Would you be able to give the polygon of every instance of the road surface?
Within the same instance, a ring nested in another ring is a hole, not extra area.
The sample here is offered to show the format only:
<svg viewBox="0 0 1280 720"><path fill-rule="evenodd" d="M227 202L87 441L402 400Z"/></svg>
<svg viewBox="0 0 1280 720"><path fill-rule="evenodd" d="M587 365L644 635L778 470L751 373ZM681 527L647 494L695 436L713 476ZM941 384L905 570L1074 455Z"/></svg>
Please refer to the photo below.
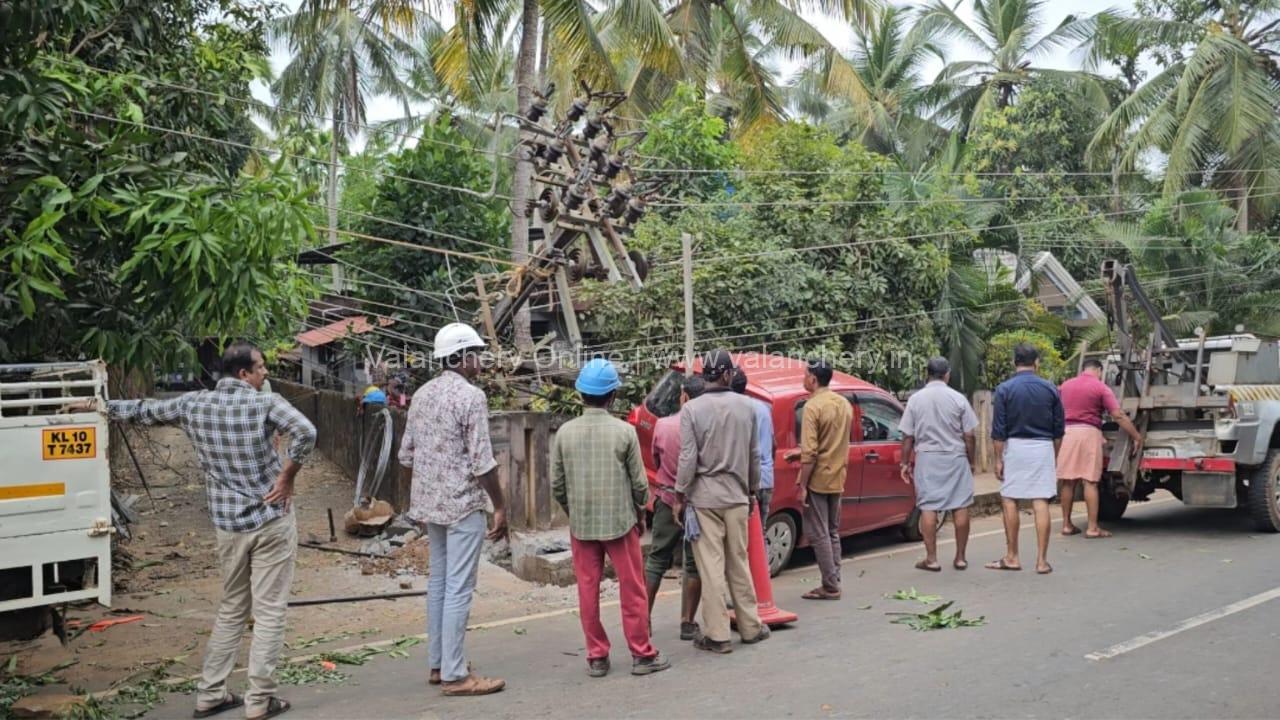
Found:
<svg viewBox="0 0 1280 720"><path fill-rule="evenodd" d="M1280 638L1280 536L1255 534L1242 512L1189 509L1161 493L1156 502L1133 506L1110 540L1052 537L1050 559L1056 572L1044 577L1032 572L1034 539L1024 515L1022 572L991 572L980 565L1001 555L1004 540L996 517L975 522L968 572L950 570L951 544L942 546L943 574L924 573L911 567L920 552L885 535L859 539L847 547L844 600L836 602L802 601L799 594L817 583L814 566L793 567L774 580L777 604L800 613L800 621L757 646L740 646L725 657L698 651L677 640L677 597L662 597L655 610L656 644L674 664L670 671L647 677L632 677L615 606L603 610L613 645L613 674L601 680L586 677L581 630L573 613L524 618L476 629L468 636L469 655L480 672L507 678L508 690L485 698L446 698L426 685L425 643L407 661L381 656L362 667L347 668L353 679L340 686L283 687L281 695L294 703L290 718L808 718L884 717L1119 718L1275 718L1275 649ZM885 599L886 594L911 587L952 600L965 616L986 616L982 627L921 632L890 623L885 613L913 609L913 603ZM190 699L172 695L151 717L190 717Z"/></svg>

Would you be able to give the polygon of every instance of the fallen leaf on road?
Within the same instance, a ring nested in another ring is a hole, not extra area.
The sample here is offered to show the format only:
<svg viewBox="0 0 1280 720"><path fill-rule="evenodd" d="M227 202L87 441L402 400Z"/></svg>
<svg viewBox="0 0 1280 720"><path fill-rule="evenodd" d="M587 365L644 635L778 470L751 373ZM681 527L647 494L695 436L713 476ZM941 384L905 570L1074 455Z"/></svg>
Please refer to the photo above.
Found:
<svg viewBox="0 0 1280 720"><path fill-rule="evenodd" d="M1139 553L1139 557L1142 559L1147 560L1153 559L1148 555L1144 553Z"/></svg>
<svg viewBox="0 0 1280 720"><path fill-rule="evenodd" d="M861 610L868 610L872 608L872 605L863 605L865 606L860 606L856 609Z"/></svg>
<svg viewBox="0 0 1280 720"><path fill-rule="evenodd" d="M1222 562L1225 563L1232 563L1233 561L1234 560L1227 558L1229 559L1223 559Z"/></svg>
<svg viewBox="0 0 1280 720"><path fill-rule="evenodd" d="M1128 550L1127 546L1122 546L1115 549L1118 551L1126 551Z"/></svg>
<svg viewBox="0 0 1280 720"><path fill-rule="evenodd" d="M864 570L860 570L857 577L861 578L862 577L866 574L866 571Z"/></svg>
<svg viewBox="0 0 1280 720"><path fill-rule="evenodd" d="M523 627L517 627L512 631L517 635L523 635L527 634L527 629Z"/></svg>
<svg viewBox="0 0 1280 720"><path fill-rule="evenodd" d="M324 670L329 671L336 671L337 667L336 663L329 661L322 661L321 666Z"/></svg>
<svg viewBox="0 0 1280 720"><path fill-rule="evenodd" d="M819 709L824 712L829 712L833 710L832 706L828 704L822 704Z"/></svg>

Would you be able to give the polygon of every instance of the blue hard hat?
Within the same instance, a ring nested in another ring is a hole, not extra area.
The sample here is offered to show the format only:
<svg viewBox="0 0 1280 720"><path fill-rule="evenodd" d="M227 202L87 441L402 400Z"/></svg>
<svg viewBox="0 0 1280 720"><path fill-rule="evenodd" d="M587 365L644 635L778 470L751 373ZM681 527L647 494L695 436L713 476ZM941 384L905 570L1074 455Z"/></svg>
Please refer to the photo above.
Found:
<svg viewBox="0 0 1280 720"><path fill-rule="evenodd" d="M588 362L580 371L574 387L580 392L587 395L602 396L614 391L622 385L618 372L612 363L602 358L597 358Z"/></svg>

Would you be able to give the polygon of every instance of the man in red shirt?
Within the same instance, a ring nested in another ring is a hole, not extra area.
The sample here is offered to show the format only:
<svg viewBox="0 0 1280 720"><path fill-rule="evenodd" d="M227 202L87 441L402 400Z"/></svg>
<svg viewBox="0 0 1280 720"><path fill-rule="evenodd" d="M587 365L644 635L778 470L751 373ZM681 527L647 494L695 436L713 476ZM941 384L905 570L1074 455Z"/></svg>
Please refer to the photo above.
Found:
<svg viewBox="0 0 1280 720"><path fill-rule="evenodd" d="M1135 453L1142 443L1140 433L1119 405L1111 389L1102 380L1103 364L1094 358L1084 361L1082 371L1078 376L1063 383L1060 392L1065 415L1066 431L1057 460L1057 477L1061 481L1060 500L1063 516L1063 535L1068 536L1080 533L1071 518L1077 483L1083 480L1085 484L1084 496L1088 514L1087 538L1104 538L1113 535L1098 526L1099 484L1103 470L1103 449L1105 441L1101 430L1105 415L1110 416L1132 439L1131 447Z"/></svg>
<svg viewBox="0 0 1280 720"><path fill-rule="evenodd" d="M650 615L664 575L672 567L677 549L683 549L684 571L682 583L681 622L680 636L682 640L695 640L701 631L695 619L701 594L701 583L691 545L684 537L683 519L674 515L676 477L681 443L680 412L657 420L652 441L652 451L657 471L650 548L645 564L647 593ZM683 381L680 403L682 407L687 402L702 395L706 385L700 376L690 376Z"/></svg>

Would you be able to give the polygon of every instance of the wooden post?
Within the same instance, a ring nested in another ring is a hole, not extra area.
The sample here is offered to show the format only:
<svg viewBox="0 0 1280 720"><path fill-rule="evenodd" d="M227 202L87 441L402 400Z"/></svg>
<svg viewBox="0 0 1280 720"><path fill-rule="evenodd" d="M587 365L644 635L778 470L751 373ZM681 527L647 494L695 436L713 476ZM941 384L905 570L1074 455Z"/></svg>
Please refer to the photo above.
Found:
<svg viewBox="0 0 1280 720"><path fill-rule="evenodd" d="M480 305L481 317L489 342L490 348L496 352L499 348L497 334L488 300L488 296L487 289L481 276L477 274L474 278Z"/></svg>
<svg viewBox="0 0 1280 720"><path fill-rule="evenodd" d="M682 233L682 255L685 333L685 371L686 377L692 375L694 350L693 288L692 263L692 236L687 233Z"/></svg>

